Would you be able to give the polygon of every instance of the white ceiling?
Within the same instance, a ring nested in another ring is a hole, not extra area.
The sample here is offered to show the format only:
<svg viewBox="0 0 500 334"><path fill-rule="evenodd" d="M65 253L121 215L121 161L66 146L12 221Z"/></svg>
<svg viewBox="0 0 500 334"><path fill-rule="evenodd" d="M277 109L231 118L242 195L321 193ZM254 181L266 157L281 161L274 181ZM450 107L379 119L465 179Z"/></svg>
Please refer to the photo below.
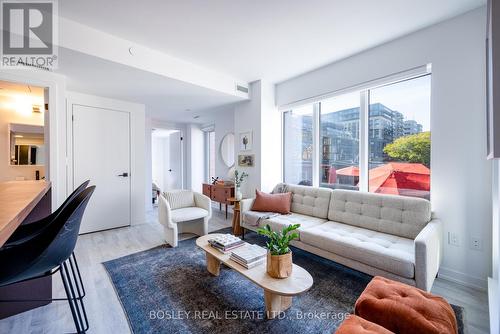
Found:
<svg viewBox="0 0 500 334"><path fill-rule="evenodd" d="M213 112L208 110L219 106L241 101L239 98L165 77L149 72L88 55L64 48L59 48L59 68L55 71L67 77L67 89L79 92L145 104L147 115L153 118L173 122L181 122L204 123L210 121ZM196 114L199 118L193 119Z"/></svg>
<svg viewBox="0 0 500 334"><path fill-rule="evenodd" d="M126 0L65 0L60 2L60 15L103 31L164 52L187 61L216 70L249 82L262 78L274 82L278 82L332 62L484 5L485 0L304 0L152 0L148 1Z"/></svg>

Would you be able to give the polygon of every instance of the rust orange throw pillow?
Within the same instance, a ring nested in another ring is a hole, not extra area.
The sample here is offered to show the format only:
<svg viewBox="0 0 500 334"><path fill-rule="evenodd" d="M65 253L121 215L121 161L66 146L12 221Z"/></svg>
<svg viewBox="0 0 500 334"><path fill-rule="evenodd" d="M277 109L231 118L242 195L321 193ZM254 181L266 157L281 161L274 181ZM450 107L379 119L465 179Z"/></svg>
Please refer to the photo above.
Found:
<svg viewBox="0 0 500 334"><path fill-rule="evenodd" d="M291 201L292 192L283 193L269 194L256 190L256 197L254 201L253 205L251 209L253 211L270 212L274 212L284 214L290 213Z"/></svg>
<svg viewBox="0 0 500 334"><path fill-rule="evenodd" d="M392 332L386 329L379 325L375 324L355 315L351 315L345 319L335 333L336 334L393 334Z"/></svg>
<svg viewBox="0 0 500 334"><path fill-rule="evenodd" d="M376 323L395 333L444 334L457 334L457 324L454 312L448 302L441 297L432 294L405 284L380 277L374 277L358 299L355 305L355 314L371 322Z"/></svg>

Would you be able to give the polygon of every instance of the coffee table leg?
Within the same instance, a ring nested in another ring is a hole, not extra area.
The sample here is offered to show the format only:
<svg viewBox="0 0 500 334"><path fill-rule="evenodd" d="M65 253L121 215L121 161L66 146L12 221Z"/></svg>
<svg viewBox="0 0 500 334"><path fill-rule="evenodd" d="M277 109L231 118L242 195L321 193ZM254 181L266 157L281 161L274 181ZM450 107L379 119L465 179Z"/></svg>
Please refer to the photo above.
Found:
<svg viewBox="0 0 500 334"><path fill-rule="evenodd" d="M273 319L277 316L282 312L288 309L292 304L292 297L278 295L270 292L264 289L264 297L265 301L266 313L268 319Z"/></svg>
<svg viewBox="0 0 500 334"><path fill-rule="evenodd" d="M215 276L219 276L220 270L220 262L217 258L210 254L211 253L206 252L206 258L207 268L208 272Z"/></svg>

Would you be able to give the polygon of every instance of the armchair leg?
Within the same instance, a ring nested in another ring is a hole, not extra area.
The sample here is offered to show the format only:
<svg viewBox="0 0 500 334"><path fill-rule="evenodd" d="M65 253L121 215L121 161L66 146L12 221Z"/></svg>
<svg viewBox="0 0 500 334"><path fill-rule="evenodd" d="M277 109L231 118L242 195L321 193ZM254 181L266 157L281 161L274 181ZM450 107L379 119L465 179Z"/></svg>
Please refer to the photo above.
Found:
<svg viewBox="0 0 500 334"><path fill-rule="evenodd" d="M174 248L178 246L178 231L177 229L173 229L166 227L164 227L164 235L166 243L168 243L171 247L175 247Z"/></svg>

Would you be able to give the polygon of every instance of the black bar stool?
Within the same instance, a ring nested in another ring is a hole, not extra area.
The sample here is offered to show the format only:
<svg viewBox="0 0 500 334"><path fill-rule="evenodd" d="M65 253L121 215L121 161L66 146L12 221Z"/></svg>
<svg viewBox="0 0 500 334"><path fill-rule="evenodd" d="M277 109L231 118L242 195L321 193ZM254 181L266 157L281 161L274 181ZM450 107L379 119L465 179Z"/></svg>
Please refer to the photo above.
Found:
<svg viewBox="0 0 500 334"><path fill-rule="evenodd" d="M60 207L54 212L48 216L44 218L32 223L19 226L13 234L9 238L3 246L3 247L15 244L22 241L25 237L31 237L38 233L60 214L65 207L78 195L85 189L86 189L90 181L91 180L86 180L70 194Z"/></svg>
<svg viewBox="0 0 500 334"><path fill-rule="evenodd" d="M0 248L0 286L4 286L60 273L67 298L54 298L49 301L67 300L69 304L77 333L84 333L89 329L89 324L83 301L84 293L83 282L73 253L77 240L82 218L88 203L96 187L91 186L73 197L61 210L57 216L49 215L52 219L42 228L31 234L27 235L13 243ZM0 300L0 302L23 302L28 300Z"/></svg>

